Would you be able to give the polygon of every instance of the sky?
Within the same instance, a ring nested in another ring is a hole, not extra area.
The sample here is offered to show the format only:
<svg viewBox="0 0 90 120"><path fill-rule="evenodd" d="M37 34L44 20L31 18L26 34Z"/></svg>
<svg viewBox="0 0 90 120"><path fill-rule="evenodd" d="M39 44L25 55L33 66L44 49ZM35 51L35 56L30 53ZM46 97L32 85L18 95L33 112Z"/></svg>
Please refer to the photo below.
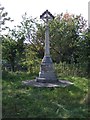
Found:
<svg viewBox="0 0 90 120"><path fill-rule="evenodd" d="M27 16L32 16L34 19L35 17L39 18L42 13L47 9L54 15L55 14L65 13L66 11L72 14L80 15L81 14L87 21L88 19L88 4L89 0L0 0L0 4L5 7L5 12L6 10L8 12L8 16L12 18L13 20L14 18L14 23L13 23L14 25L18 24L21 20L21 17L25 12L29 15Z"/></svg>

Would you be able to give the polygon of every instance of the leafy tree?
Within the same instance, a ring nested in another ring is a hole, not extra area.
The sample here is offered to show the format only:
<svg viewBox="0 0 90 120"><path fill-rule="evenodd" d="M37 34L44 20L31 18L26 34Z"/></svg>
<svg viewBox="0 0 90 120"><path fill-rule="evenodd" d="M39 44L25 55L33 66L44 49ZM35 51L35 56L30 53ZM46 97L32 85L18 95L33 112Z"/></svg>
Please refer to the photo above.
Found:
<svg viewBox="0 0 90 120"><path fill-rule="evenodd" d="M35 35L36 35L35 33L36 29L35 26L36 24L35 19L31 18L32 17L28 18L26 12L25 15L22 16L22 23L21 21L20 25L13 27L15 28L11 30L10 28L9 31L9 36L10 40L8 40L8 42L10 41L11 41L11 45L14 41L15 43L16 50L15 55L15 59L16 63L14 62L13 61L13 66L15 63L15 65L19 70L19 68L24 66L25 68L25 64L28 69L29 67L28 68L29 63L32 64L32 59L33 61L35 56L32 56L37 54L35 53L39 51L38 50L35 39L36 38ZM6 44L7 40L6 42L4 39L3 43L3 47L4 45L6 49L6 53L9 48L10 50L11 51L15 48L13 47L10 48L9 44L8 47L8 49ZM30 54L30 57L28 55L28 53L26 53L27 49L27 47L30 51L29 50ZM8 57L7 61L10 62L10 60ZM25 42L28 42L28 44L25 44ZM7 53L6 59L7 57L9 53ZM12 54L12 56L14 60L14 56ZM28 46L30 46L30 49L29 48ZM3 59L5 59L4 56ZM3 53L5 52L4 50ZM27 59L29 58L30 58L31 59ZM27 63L28 60L28 65Z"/></svg>
<svg viewBox="0 0 90 120"><path fill-rule="evenodd" d="M23 34L24 32L25 39L29 44L30 42L31 47L32 45L32 50L33 52L37 52L38 53L38 57L40 57L41 58L43 54L42 52L43 50L42 42L40 36L42 37L43 36L39 34L41 29L42 29L43 33L44 36L44 30L41 28L43 28L38 22L36 18L33 19L32 17L27 17L27 16L26 12L25 15L22 16L23 20L21 23L22 27L21 27ZM38 30L38 35L37 32L37 28ZM38 39L39 37L40 39L41 40ZM42 32L41 33L42 35Z"/></svg>
<svg viewBox="0 0 90 120"><path fill-rule="evenodd" d="M83 58L85 63L88 63L86 64L87 70L86 68L87 74L90 78L90 28L89 28L83 33L85 33L84 36L84 40L85 38L84 43L84 47L83 51L84 49L83 53L84 55L83 54L84 58Z"/></svg>
<svg viewBox="0 0 90 120"><path fill-rule="evenodd" d="M2 7L1 3L0 5L0 42L3 42L1 41L6 42L2 40L4 40L4 36L5 36L3 32L3 30L6 30L8 28L10 28L6 26L6 22L8 21L10 22L14 21L10 19L12 18L8 17L8 13L3 10L6 8ZM1 50L0 59L1 57L2 56L4 55L5 58L5 54L4 54L2 55L2 48L3 45L2 44L4 43L0 44L0 52ZM5 46L4 45L4 47L5 47ZM8 50L8 49L7 48L7 50ZM6 56L7 56L7 55L6 54Z"/></svg>
<svg viewBox="0 0 90 120"><path fill-rule="evenodd" d="M79 42L82 38L81 39L81 35L86 26L86 22L82 16L80 14L79 16L71 15L68 13L64 13L66 14L61 13L61 14L56 16L54 20L53 20L49 23L50 29L50 39L51 53L53 60L54 61L58 63L61 61L62 62L72 63L72 62L76 63L78 62L77 60L79 56L78 52L79 46L78 42L79 44ZM39 48L42 48L44 44L44 34L45 30L44 25L39 25L38 28L36 35L37 37L37 43L41 43Z"/></svg>
<svg viewBox="0 0 90 120"><path fill-rule="evenodd" d="M0 32L1 34L2 30L5 30L9 27L5 27L6 20L7 21L12 21L10 22L14 21L10 19L12 18L8 17L8 13L4 11L5 8L1 6L1 3L0 5Z"/></svg>
<svg viewBox="0 0 90 120"><path fill-rule="evenodd" d="M84 56L83 60L85 61L83 62L86 63L86 68L87 75L90 79L90 28L88 28L84 33L84 40L85 38L84 46L83 55L84 53L83 57ZM88 88L88 91L87 96L86 94L84 101L85 99L85 101L88 105L89 107L90 103L90 91ZM88 83L88 87L89 89L90 82L89 80ZM84 65L85 65L85 64L84 64Z"/></svg>
<svg viewBox="0 0 90 120"><path fill-rule="evenodd" d="M4 36L2 43L2 59L7 61L7 64L10 64L11 66L12 71L15 71L15 66L16 58L17 46L16 41L12 40L12 38L8 37L5 38Z"/></svg>
<svg viewBox="0 0 90 120"><path fill-rule="evenodd" d="M61 14L56 16L54 20L53 20L49 23L50 31L50 41L51 53L53 60L53 61L59 63L61 60L61 62L72 63L80 63L83 57L85 57L85 54L81 54L83 53L81 51L85 50L85 46L87 37L84 36L87 36L85 31L86 27L86 22L82 16L80 14L79 16L71 15L68 13L63 14L63 13ZM43 57L44 53L45 31L45 25L38 22L37 19L33 19L32 17L27 17L27 16L26 12L22 17L22 22L12 30L8 31L10 32L10 38L16 42L16 57L17 65L22 64L20 65L27 64L28 67L32 62L32 61L36 61L34 59L38 59ZM29 65L26 63L30 63ZM24 43L27 42L27 44ZM86 65L88 63L87 61ZM36 55L36 58L35 57Z"/></svg>

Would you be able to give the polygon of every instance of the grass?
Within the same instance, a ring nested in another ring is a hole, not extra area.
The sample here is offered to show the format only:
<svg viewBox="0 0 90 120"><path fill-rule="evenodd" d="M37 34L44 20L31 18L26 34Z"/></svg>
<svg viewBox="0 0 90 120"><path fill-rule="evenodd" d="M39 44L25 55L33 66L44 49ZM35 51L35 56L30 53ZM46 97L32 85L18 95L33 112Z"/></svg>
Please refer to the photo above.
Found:
<svg viewBox="0 0 90 120"><path fill-rule="evenodd" d="M80 119L85 118L87 119L89 114L88 111L88 107L83 101L87 93L88 89L88 79L79 77L72 77L70 76L66 77L62 77L74 83L74 85L63 88L62 87L58 88L37 88L33 87L23 86L22 83L23 80L33 79L38 75L36 74L31 75L30 73L9 73L8 75L6 72L4 76L3 74L2 87L2 114L3 118L82 118Z"/></svg>

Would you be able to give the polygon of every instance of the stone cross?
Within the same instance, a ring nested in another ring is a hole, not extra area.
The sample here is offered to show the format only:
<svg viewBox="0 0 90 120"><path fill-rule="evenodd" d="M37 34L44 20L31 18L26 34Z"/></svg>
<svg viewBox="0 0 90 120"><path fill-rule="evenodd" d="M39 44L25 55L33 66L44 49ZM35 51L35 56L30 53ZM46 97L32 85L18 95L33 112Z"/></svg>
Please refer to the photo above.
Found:
<svg viewBox="0 0 90 120"><path fill-rule="evenodd" d="M44 59L43 57L40 69L39 76L40 77L36 78L37 82L43 82L50 83L58 81L57 80L54 70L52 60L50 56L50 50L49 35L49 24L48 26L49 20L55 19L54 18L54 17L47 9L40 17L43 21L44 19L45 25L46 23L45 28L46 26L45 33L45 48Z"/></svg>
<svg viewBox="0 0 90 120"><path fill-rule="evenodd" d="M40 19L44 20L44 21L46 24L45 37L45 56L50 56L50 50L48 49L50 49L49 36L49 25L48 27L49 20L55 19L54 18L54 17L47 9L40 17Z"/></svg>

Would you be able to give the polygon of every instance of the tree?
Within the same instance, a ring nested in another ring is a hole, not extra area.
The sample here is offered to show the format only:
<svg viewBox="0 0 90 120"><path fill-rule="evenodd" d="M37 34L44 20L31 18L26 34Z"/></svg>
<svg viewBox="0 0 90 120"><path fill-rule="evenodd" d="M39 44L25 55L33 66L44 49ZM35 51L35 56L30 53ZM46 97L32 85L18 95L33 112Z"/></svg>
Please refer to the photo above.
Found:
<svg viewBox="0 0 90 120"><path fill-rule="evenodd" d="M0 32L1 34L2 30L5 30L9 27L5 27L6 20L7 21L11 21L12 23L13 19L12 21L10 17L8 17L8 13L6 12L4 12L4 10L5 8L1 6L1 3L0 5Z"/></svg>
<svg viewBox="0 0 90 120"><path fill-rule="evenodd" d="M28 61L28 63L32 63L32 60L34 56L32 55L38 55L35 53L39 51L38 50L35 39L36 38L35 35L36 35L35 33L36 29L35 26L36 24L35 19L34 19L30 17L28 19L26 12L25 15L22 16L22 21L20 25L13 27L15 28L11 30L10 28L9 31L9 35L8 35L10 40L6 41L8 40L4 40L3 43L4 48L6 48L6 52L4 49L3 54L5 51L6 53L8 49L11 51L13 51L14 47L16 48L15 56L15 60L14 57L12 54L12 56L13 60L11 60L12 61L14 60L16 61L14 62L11 62L12 63L13 63L13 67L16 66L16 67L21 69L21 67L25 66L26 63L26 65L29 69L27 62ZM12 48L11 46L11 49L9 45L8 48L6 43L10 41L12 46L13 41L14 43L15 41L15 47L14 44ZM29 54L25 52L29 50L26 50L28 49L31 51L29 51L30 53L30 57L27 55ZM7 58L7 57L9 53L7 53L7 56L6 57L8 62L10 63L10 60L9 58ZM25 42L28 42L28 44L25 44ZM29 48L28 46L30 46L30 49ZM2 58L5 59L5 57ZM28 58L30 58L29 61ZM11 54L13 53L10 53Z"/></svg>
<svg viewBox="0 0 90 120"><path fill-rule="evenodd" d="M11 65L11 69L14 73L15 69L16 56L17 50L17 46L16 41L12 40L12 37L11 39L8 35L8 37L4 38L6 37L3 38L2 45L2 59L7 61L8 62L6 63Z"/></svg>
<svg viewBox="0 0 90 120"><path fill-rule="evenodd" d="M61 13L61 14L56 16L54 20L53 20L49 23L50 31L50 39L51 53L53 60L54 61L58 63L61 61L62 62L72 63L73 62L77 63L79 61L77 61L79 56L78 52L79 46L78 48L79 44L78 44L81 39L82 39L81 35L86 26L86 22L82 16L80 14L79 16L71 15L68 13L64 13L66 14ZM42 46L40 48L44 45L44 34L45 30L44 25L39 25L38 28L36 35L37 37L36 36L37 40L37 43L42 43L38 45Z"/></svg>
<svg viewBox="0 0 90 120"><path fill-rule="evenodd" d="M59 63L60 61L63 62L70 63L68 64L75 63L81 63L82 58L84 57L86 58L84 54L82 54L82 51L85 50L85 46L87 37L84 36L87 36L85 31L86 23L86 22L82 16L80 14L79 16L71 15L68 13L63 14L63 13L54 17L56 18L50 22L49 21L50 35L50 39L51 55L54 62ZM43 58L44 53L45 31L45 25L38 22L37 19L31 17L27 17L27 16L26 12L22 17L22 22L12 30L8 31L10 32L10 38L16 42L17 48L16 59L17 57L17 65L21 64L21 65L26 62L26 59L29 63L29 59L26 58L28 57L29 58L29 53L33 55L30 56L34 56L34 55L39 59ZM27 56L25 52L26 51L28 51L28 55ZM32 57L30 57L31 62L32 61ZM27 42L27 44L24 43ZM85 32L85 35L84 33Z"/></svg>
<svg viewBox="0 0 90 120"><path fill-rule="evenodd" d="M1 3L0 6L0 40L4 42L6 42L2 40L4 40L4 36L6 35L3 34L3 30L7 30L5 29L10 28L5 26L7 21L13 22L11 21L14 21L10 19L12 18L8 17L8 13L4 11L5 8L1 6ZM1 48L2 50L3 46L2 44L4 43L0 44L0 51L2 51ZM5 55L4 53L2 56ZM0 55L1 57L1 53ZM7 50L8 50L8 49L7 48Z"/></svg>
<svg viewBox="0 0 90 120"><path fill-rule="evenodd" d="M90 78L90 27L87 31L85 36L87 48L86 46L86 53L87 57L86 55L87 61L87 73Z"/></svg>

